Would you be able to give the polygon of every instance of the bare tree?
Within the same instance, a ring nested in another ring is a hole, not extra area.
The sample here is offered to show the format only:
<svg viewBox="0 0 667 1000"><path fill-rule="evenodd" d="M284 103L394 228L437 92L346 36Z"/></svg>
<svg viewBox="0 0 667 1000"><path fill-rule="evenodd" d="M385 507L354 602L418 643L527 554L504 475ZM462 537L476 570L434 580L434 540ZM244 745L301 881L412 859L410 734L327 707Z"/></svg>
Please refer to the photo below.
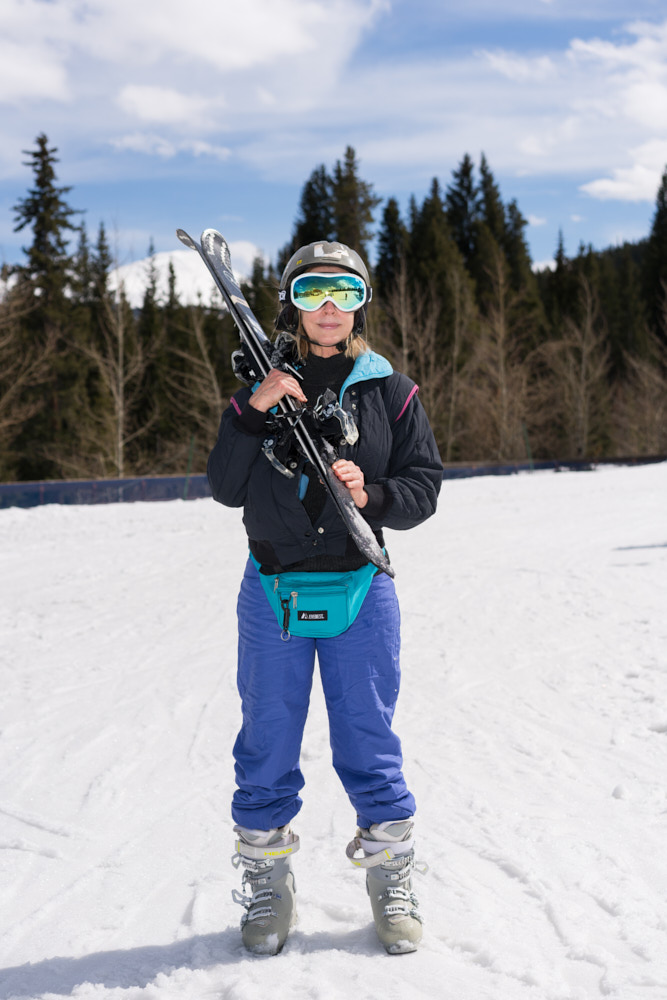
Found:
<svg viewBox="0 0 667 1000"><path fill-rule="evenodd" d="M609 369L609 350L596 296L587 278L581 274L579 279L578 318L566 317L562 338L542 345L536 352L546 367L544 404L547 408L547 415L559 429L561 441L561 453L569 457L586 457L603 454L607 449L610 394L608 375Z"/></svg>
<svg viewBox="0 0 667 1000"><path fill-rule="evenodd" d="M626 379L615 389L612 418L614 452L621 456L657 456L667 454L667 347L664 340L655 334L647 332L649 351L646 357L625 356ZM663 307L664 325L667 330L667 293Z"/></svg>
<svg viewBox="0 0 667 1000"><path fill-rule="evenodd" d="M414 294L410 287L406 262L402 260L398 267L394 283L383 304L387 320L378 332L378 342L393 364L419 384L421 402L428 414L438 442L442 442L447 420L447 394L449 365L443 354L440 337L442 302L435 287L431 286L426 295ZM393 332L398 333L398 345Z"/></svg>
<svg viewBox="0 0 667 1000"><path fill-rule="evenodd" d="M462 431L460 424L461 406L461 397L465 394L466 370L463 360L465 350L470 349L476 325L476 312L470 284L461 270L454 269L448 273L447 280L451 301L453 306L451 352L448 364L448 402L444 435L444 443L443 454L445 462L452 462L453 450Z"/></svg>
<svg viewBox="0 0 667 1000"><path fill-rule="evenodd" d="M45 399L34 391L49 381L56 349L57 335L52 329L45 341L26 346L25 337L21 335L21 324L34 306L26 290L15 289L5 294L0 304L0 472L4 477L11 474L11 463L8 458L12 443L23 425L42 409Z"/></svg>
<svg viewBox="0 0 667 1000"><path fill-rule="evenodd" d="M137 404L144 390L143 384L147 369L159 345L142 343L136 334L132 315L121 285L115 292L101 291L100 304L99 335L94 343L71 343L72 349L80 352L91 361L99 382L95 400L86 400L85 416L68 450L57 455L58 463L66 475L124 478L129 474L127 451L129 446L148 431L158 417L157 403L140 422L135 417Z"/></svg>
<svg viewBox="0 0 667 1000"><path fill-rule="evenodd" d="M492 266L488 270L491 292L485 314L480 317L479 330L465 372L465 447L467 458L503 461L526 457L525 423L529 410L530 391L529 370L523 347L523 332L514 319L519 296L511 290L507 266L502 254L497 250Z"/></svg>
<svg viewBox="0 0 667 1000"><path fill-rule="evenodd" d="M175 362L167 378L169 399L175 410L192 429L192 433L208 450L215 440L221 415L229 400L223 393L221 382L217 374L207 342L205 326L206 312L200 303L187 309L188 325L179 328L188 338L187 349L175 348L170 352ZM179 451L192 450L188 441L178 443Z"/></svg>

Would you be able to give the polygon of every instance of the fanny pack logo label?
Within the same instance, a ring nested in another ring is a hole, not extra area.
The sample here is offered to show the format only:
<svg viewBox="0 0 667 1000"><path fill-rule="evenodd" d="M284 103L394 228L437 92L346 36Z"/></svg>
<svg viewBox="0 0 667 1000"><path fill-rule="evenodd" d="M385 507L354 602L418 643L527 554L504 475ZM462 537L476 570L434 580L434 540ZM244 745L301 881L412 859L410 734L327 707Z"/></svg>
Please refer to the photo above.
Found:
<svg viewBox="0 0 667 1000"><path fill-rule="evenodd" d="M297 614L298 621L328 621L328 614L327 610L316 611L314 610L300 610Z"/></svg>

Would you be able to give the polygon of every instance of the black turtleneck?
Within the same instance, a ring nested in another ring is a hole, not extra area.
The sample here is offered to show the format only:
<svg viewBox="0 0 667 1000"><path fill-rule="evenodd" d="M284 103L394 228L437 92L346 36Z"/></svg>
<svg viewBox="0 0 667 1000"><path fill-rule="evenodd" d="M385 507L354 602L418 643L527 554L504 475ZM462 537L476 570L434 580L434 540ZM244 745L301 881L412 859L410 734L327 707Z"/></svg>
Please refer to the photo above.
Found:
<svg viewBox="0 0 667 1000"><path fill-rule="evenodd" d="M321 357L310 352L299 372L302 377L301 386L307 398L309 405L314 405L319 397L329 388L338 396L345 381L354 367L354 359L347 357L343 354L339 353L327 358Z"/></svg>
<svg viewBox="0 0 667 1000"><path fill-rule="evenodd" d="M318 399L327 389L331 389L338 397L343 384L354 366L354 360L340 353L327 358L321 357L310 352L299 372L302 377L301 386L310 406L314 406ZM327 492L313 465L308 462L304 468L304 473L308 478L308 486L302 502L313 525L320 515L326 501Z"/></svg>

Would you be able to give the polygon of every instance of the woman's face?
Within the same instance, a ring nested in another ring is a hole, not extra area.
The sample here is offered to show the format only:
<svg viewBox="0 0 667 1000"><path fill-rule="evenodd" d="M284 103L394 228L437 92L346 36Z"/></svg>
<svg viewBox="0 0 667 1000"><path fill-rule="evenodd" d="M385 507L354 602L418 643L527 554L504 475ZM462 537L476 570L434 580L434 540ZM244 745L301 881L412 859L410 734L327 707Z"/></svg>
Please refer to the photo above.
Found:
<svg viewBox="0 0 667 1000"><path fill-rule="evenodd" d="M312 312L300 311L301 323L306 334L311 341L308 348L316 355L323 357L329 357L338 353L337 345L348 338L352 332L356 313L340 311L332 302L325 302L320 308ZM332 266L322 266L309 268L309 273L317 272L326 273L346 273L345 269Z"/></svg>

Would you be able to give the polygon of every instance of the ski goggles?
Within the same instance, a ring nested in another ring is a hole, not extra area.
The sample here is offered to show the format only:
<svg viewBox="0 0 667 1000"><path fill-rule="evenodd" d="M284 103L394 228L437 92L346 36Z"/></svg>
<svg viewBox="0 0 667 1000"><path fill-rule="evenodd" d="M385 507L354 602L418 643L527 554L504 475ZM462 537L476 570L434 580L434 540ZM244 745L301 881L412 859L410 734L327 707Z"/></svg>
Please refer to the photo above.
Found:
<svg viewBox="0 0 667 1000"><path fill-rule="evenodd" d="M290 300L298 309L309 312L315 311L329 301L343 312L352 312L360 308L370 298L366 284L360 276L352 273L303 273L294 278L290 287Z"/></svg>

